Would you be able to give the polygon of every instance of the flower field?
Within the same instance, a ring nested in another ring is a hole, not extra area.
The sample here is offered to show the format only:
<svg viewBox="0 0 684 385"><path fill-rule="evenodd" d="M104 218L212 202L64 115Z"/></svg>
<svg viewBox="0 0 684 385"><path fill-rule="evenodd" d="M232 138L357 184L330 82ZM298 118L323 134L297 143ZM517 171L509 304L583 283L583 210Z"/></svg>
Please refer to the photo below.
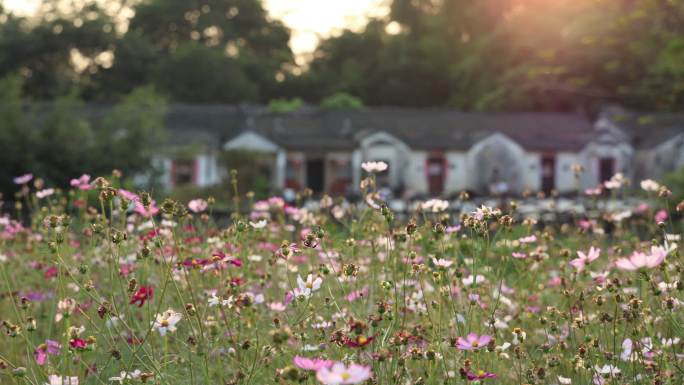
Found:
<svg viewBox="0 0 684 385"><path fill-rule="evenodd" d="M378 195L374 175L382 166L372 163L361 186L365 197L358 205L325 196L288 203L277 196L256 202L250 194L232 194L235 207L249 207L248 213L233 215L228 223L217 222L212 212L216 203L211 198L180 202L120 188L118 177L92 179L86 175L72 181L69 191L45 186L31 175L14 178L18 190L15 214L0 216L0 384L113 384L456 384L623 385L684 383L683 266L679 249L684 203L673 202L666 187L650 180L631 186L620 176L585 194L587 206L615 194L639 196L642 203L632 211L589 211L575 216L572 223L544 222L518 214L515 201L501 199L501 206L454 214L448 201L430 200L416 207L407 220L399 220Z"/></svg>

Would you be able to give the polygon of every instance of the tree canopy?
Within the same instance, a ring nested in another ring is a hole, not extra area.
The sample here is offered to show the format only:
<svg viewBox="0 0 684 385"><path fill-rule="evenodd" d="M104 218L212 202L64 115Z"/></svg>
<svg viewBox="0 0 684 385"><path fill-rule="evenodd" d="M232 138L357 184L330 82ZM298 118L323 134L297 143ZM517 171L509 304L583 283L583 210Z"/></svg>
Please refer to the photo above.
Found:
<svg viewBox="0 0 684 385"><path fill-rule="evenodd" d="M122 0L110 2L130 6L133 14L124 24L118 15L92 1L70 12L47 7L36 18L24 18L0 11L0 76L16 75L22 78L24 95L34 99L54 99L75 90L86 101L119 101L136 88L151 84L170 101L205 103L267 103L272 100L299 98L315 105L335 95L348 94L364 105L449 106L467 110L567 110L590 109L610 102L645 110L684 110L684 1L663 0L392 0L387 18L370 20L362 30L346 30L320 42L310 61L298 67L289 46L290 32L281 21L271 18L260 0L146 0L130 2Z"/></svg>

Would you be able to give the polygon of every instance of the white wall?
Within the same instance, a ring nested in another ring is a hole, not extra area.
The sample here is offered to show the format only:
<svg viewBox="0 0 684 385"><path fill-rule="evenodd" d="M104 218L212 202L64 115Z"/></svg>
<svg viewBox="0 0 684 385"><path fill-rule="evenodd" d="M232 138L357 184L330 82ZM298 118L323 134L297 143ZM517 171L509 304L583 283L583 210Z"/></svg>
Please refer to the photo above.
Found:
<svg viewBox="0 0 684 385"><path fill-rule="evenodd" d="M578 189L582 189L581 180L575 177L575 173L573 171L573 165L581 163L578 154L566 152L560 152L556 154L555 176L556 174L555 183L556 189L562 193L577 191Z"/></svg>
<svg viewBox="0 0 684 385"><path fill-rule="evenodd" d="M445 183L445 194L458 193L472 188L472 183L469 177L468 168L468 162L466 153L460 152L447 152L445 156L447 161L447 173Z"/></svg>
<svg viewBox="0 0 684 385"><path fill-rule="evenodd" d="M220 182L220 177L219 173L217 156L212 153L207 154L201 154L196 157L197 165L197 185L200 187L214 186Z"/></svg>
<svg viewBox="0 0 684 385"><path fill-rule="evenodd" d="M404 168L403 172L403 176L405 183L406 194L409 196L416 194L428 194L428 186L425 174L425 170L427 157L427 152L423 151L412 151L409 155L409 161L407 167Z"/></svg>
<svg viewBox="0 0 684 385"><path fill-rule="evenodd" d="M595 187L600 184L600 176L599 163L601 158L611 158L615 159L615 172L622 172L628 177L632 177L633 171L632 165L634 152L631 146L627 143L607 144L592 142L587 145L580 153L578 157L585 169L581 178L582 184L582 188L588 188Z"/></svg>

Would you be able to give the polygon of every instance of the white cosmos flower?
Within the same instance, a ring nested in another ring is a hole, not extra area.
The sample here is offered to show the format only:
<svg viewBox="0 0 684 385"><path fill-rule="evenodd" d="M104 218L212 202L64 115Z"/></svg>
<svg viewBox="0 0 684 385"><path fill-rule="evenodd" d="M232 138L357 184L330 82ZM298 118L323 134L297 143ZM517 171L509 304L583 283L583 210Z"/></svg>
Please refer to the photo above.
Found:
<svg viewBox="0 0 684 385"><path fill-rule="evenodd" d="M434 213L442 212L448 209L449 205L449 202L445 200L435 199L431 199L421 204L421 208L426 211L430 211Z"/></svg>
<svg viewBox="0 0 684 385"><path fill-rule="evenodd" d="M140 378L140 377L142 373L140 370L136 369L135 371L128 373L124 371L121 371L119 376L109 377L109 381L115 382L117 381L121 384L123 384L125 380L131 380Z"/></svg>
<svg viewBox="0 0 684 385"><path fill-rule="evenodd" d="M596 372L602 375L607 375L612 377L617 375L621 373L620 369L616 366L610 365L611 364L606 364L601 367L597 365L595 365L594 370L595 368Z"/></svg>
<svg viewBox="0 0 684 385"><path fill-rule="evenodd" d="M293 293L296 297L299 296L303 296L308 299L312 294L314 292L320 289L322 282L322 278L319 276L314 277L312 274L309 274L305 282L300 275L299 277L298 275L297 282L298 287L294 289Z"/></svg>
<svg viewBox="0 0 684 385"><path fill-rule="evenodd" d="M474 283L481 283L485 281L485 277L481 275L474 276L472 274L467 277L461 279L464 286L469 286L473 284Z"/></svg>
<svg viewBox="0 0 684 385"><path fill-rule="evenodd" d="M79 385L79 381L78 377L72 376L74 377L67 377L69 376L64 377L57 375L50 375L49 374L48 379L49 382L45 383L45 385Z"/></svg>
<svg viewBox="0 0 684 385"><path fill-rule="evenodd" d="M380 161L368 161L370 162L366 162L362 163L362 169L363 169L367 172L371 173L375 173L382 172L388 169L388 164L384 162Z"/></svg>
<svg viewBox="0 0 684 385"><path fill-rule="evenodd" d="M267 224L267 220L263 219L256 222L250 221L249 222L250 226L255 229L260 229L264 228Z"/></svg>
<svg viewBox="0 0 684 385"><path fill-rule="evenodd" d="M165 336L166 332L172 332L176 331L176 324L182 319L182 315L170 308L162 314L157 314L155 319L152 323L153 328L157 329L161 336Z"/></svg>
<svg viewBox="0 0 684 385"><path fill-rule="evenodd" d="M659 190L660 186L658 183L653 180L649 179L645 179L647 180L642 180L640 183L641 188L646 191L650 192L654 192Z"/></svg>
<svg viewBox="0 0 684 385"><path fill-rule="evenodd" d="M558 377L557 375L558 380L561 385L567 385L572 383L572 380L569 378L563 377L559 375Z"/></svg>

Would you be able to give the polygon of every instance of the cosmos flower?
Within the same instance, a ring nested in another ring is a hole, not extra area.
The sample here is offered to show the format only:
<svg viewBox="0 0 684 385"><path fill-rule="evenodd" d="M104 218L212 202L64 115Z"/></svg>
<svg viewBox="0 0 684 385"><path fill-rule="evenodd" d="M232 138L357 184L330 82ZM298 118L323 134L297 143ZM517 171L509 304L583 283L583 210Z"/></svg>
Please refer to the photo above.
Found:
<svg viewBox="0 0 684 385"><path fill-rule="evenodd" d="M329 385L336 385L359 384L369 379L371 374L371 368L368 366L353 364L347 367L342 362L336 362L330 368L324 367L320 368L316 373L316 377L322 384Z"/></svg>
<svg viewBox="0 0 684 385"><path fill-rule="evenodd" d="M485 277L481 275L474 276L472 274L467 277L462 278L462 282L465 286L469 286L475 283L481 283L485 281Z"/></svg>
<svg viewBox="0 0 684 385"><path fill-rule="evenodd" d="M208 206L208 202L206 200L202 199L193 199L195 200L191 200L188 204L188 208L193 212L196 213L200 213L206 210Z"/></svg>
<svg viewBox="0 0 684 385"><path fill-rule="evenodd" d="M373 342L376 336L372 336L368 337L361 335L359 335L354 338L348 337L344 337L343 342L344 345L350 347L357 348L361 348L366 346Z"/></svg>
<svg viewBox="0 0 684 385"><path fill-rule="evenodd" d="M44 342L46 343L40 345L35 349L34 353L34 357L37 364L41 366L45 364L48 357L48 355L60 355L61 345L57 341L49 340L49 339Z"/></svg>
<svg viewBox="0 0 684 385"><path fill-rule="evenodd" d="M79 385L79 381L78 377L72 376L71 377L67 376L63 377L58 375L49 375L48 378L48 382L44 384L47 385Z"/></svg>
<svg viewBox="0 0 684 385"><path fill-rule="evenodd" d="M13 181L15 184L20 185L26 184L32 180L33 178L33 174L28 173L30 174L25 174L14 178Z"/></svg>
<svg viewBox="0 0 684 385"><path fill-rule="evenodd" d="M311 273L307 277L306 281L303 280L301 276L298 276L297 281L298 287L294 289L293 293L295 297L302 296L308 298L316 291L320 289L323 279L319 276L314 277Z"/></svg>
<svg viewBox="0 0 684 385"><path fill-rule="evenodd" d="M36 197L39 199L43 199L54 194L55 190L52 188L48 188L36 192Z"/></svg>
<svg viewBox="0 0 684 385"><path fill-rule="evenodd" d="M578 258L574 259L570 261L570 265L577 269L578 273L579 272L583 271L586 265L595 260L599 258L601 250L596 248L592 246L587 254L581 251L577 251Z"/></svg>
<svg viewBox="0 0 684 385"><path fill-rule="evenodd" d="M296 366L302 369L312 371L317 371L322 368L330 368L334 363L334 361L324 359L316 358L309 358L298 356L294 356L293 362Z"/></svg>
<svg viewBox="0 0 684 385"><path fill-rule="evenodd" d="M432 261L436 267L448 268L449 267L453 264L453 261L445 259L438 259L434 257L433 256Z"/></svg>
<svg viewBox="0 0 684 385"><path fill-rule="evenodd" d="M384 162L380 161L370 161L368 162L364 162L361 166L366 172L371 173L377 173L382 172L388 169L388 164Z"/></svg>
<svg viewBox="0 0 684 385"><path fill-rule="evenodd" d="M123 384L126 380L133 380L137 379L141 377L142 373L139 369L137 369L132 372L129 372L121 371L119 376L109 377L109 381L115 382L119 382L119 384Z"/></svg>
<svg viewBox="0 0 684 385"><path fill-rule="evenodd" d="M477 370L479 371L475 372L470 371L466 372L466 376L469 381L479 381L490 378L497 378L496 374L484 371L485 370Z"/></svg>
<svg viewBox="0 0 684 385"><path fill-rule="evenodd" d="M431 199L426 201L421 204L421 208L425 211L429 211L435 213L443 212L447 210L449 206L449 202L445 200L435 199Z"/></svg>
<svg viewBox="0 0 684 385"><path fill-rule="evenodd" d="M637 251L633 252L631 256L627 258L620 258L615 263L616 267L622 270L634 271L643 268L653 268L661 264L665 259L668 253L662 246L652 246L650 255Z"/></svg>
<svg viewBox="0 0 684 385"><path fill-rule="evenodd" d="M138 304L138 307L142 307L146 301L153 298L154 290L153 286L141 286L133 295L129 303L130 304Z"/></svg>
<svg viewBox="0 0 684 385"><path fill-rule="evenodd" d="M90 175L86 174L82 174L79 178L71 179L70 184L72 187L76 187L80 190L89 190L93 188L94 187L90 185L90 179L91 179Z"/></svg>
<svg viewBox="0 0 684 385"><path fill-rule="evenodd" d="M253 228L256 229L260 229L265 228L268 222L264 219L258 221L257 222L249 221L249 225Z"/></svg>
<svg viewBox="0 0 684 385"><path fill-rule="evenodd" d="M479 336L475 333L470 333L464 338L462 337L458 337L456 347L460 350L476 350L483 347L486 347L488 343L492 340L492 337L488 335L481 335Z"/></svg>
<svg viewBox="0 0 684 385"><path fill-rule="evenodd" d="M155 319L152 323L153 328L157 330L161 336L165 336L167 332L172 332L176 331L176 324L182 319L182 315L170 308L162 314L157 314Z"/></svg>
<svg viewBox="0 0 684 385"><path fill-rule="evenodd" d="M659 190L660 186L660 184L650 179L645 179L640 182L640 186L644 191L651 192L655 192Z"/></svg>
<svg viewBox="0 0 684 385"><path fill-rule="evenodd" d="M656 223L660 223L665 222L668 218L668 212L665 210L660 210L655 214L654 219Z"/></svg>

